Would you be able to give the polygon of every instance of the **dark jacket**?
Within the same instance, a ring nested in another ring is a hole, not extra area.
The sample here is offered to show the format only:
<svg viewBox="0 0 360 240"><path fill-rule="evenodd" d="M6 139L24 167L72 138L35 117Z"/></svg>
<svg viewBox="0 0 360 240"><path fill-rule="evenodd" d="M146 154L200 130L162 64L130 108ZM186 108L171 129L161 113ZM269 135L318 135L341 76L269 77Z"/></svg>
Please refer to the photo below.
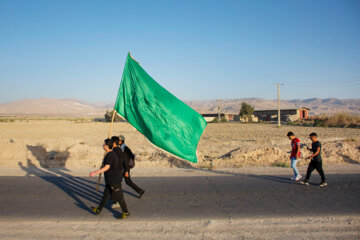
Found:
<svg viewBox="0 0 360 240"><path fill-rule="evenodd" d="M124 159L123 163L124 171L126 172L130 172L130 168L129 161L130 159L134 160L135 157L130 148L125 145L124 152L124 156L123 160Z"/></svg>

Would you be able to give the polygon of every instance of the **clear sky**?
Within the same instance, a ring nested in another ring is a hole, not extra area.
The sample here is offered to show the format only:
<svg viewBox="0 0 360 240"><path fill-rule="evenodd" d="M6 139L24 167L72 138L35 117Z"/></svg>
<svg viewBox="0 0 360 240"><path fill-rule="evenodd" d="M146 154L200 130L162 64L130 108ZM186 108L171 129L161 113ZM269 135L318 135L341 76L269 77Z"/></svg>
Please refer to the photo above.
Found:
<svg viewBox="0 0 360 240"><path fill-rule="evenodd" d="M82 1L78 0L38 1L0 0L0 103L26 98L52 97L61 98L78 98L86 101L111 103L115 101L128 50L153 78L179 98L185 100L198 100L224 98L260 97L270 99L276 98L276 89L272 84L277 81L284 83L280 93L283 99L320 97L318 98L360 98L360 1L341 0L307 0L295 1L287 0L241 1L211 0L119 1Z"/></svg>

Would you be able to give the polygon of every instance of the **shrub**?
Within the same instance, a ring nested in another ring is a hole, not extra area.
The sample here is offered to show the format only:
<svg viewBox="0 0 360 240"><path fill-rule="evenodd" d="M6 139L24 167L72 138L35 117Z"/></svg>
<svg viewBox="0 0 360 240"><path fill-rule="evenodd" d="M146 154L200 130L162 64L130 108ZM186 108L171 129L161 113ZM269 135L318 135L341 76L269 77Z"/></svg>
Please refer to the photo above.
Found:
<svg viewBox="0 0 360 240"><path fill-rule="evenodd" d="M104 116L105 117L105 121L107 122L111 122L113 113L114 110L110 111L111 112L107 111ZM114 122L120 122L125 120L120 116L121 115L115 114L114 118Z"/></svg>
<svg viewBox="0 0 360 240"><path fill-rule="evenodd" d="M224 117L222 117L220 121L223 122L228 122L228 120Z"/></svg>
<svg viewBox="0 0 360 240"><path fill-rule="evenodd" d="M211 122L212 123L227 122L229 121L224 117L221 117L220 122L218 118L219 117L215 117Z"/></svg>
<svg viewBox="0 0 360 240"><path fill-rule="evenodd" d="M333 115L322 115L313 117L314 122L314 126L323 127L360 127L360 116L353 115L345 113L337 113Z"/></svg>

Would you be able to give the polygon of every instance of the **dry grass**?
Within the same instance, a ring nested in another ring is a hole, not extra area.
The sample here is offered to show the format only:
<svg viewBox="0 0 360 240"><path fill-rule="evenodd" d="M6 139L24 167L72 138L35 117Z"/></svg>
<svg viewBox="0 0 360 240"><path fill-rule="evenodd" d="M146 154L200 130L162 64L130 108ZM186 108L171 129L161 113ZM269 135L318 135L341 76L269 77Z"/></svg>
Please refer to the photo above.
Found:
<svg viewBox="0 0 360 240"><path fill-rule="evenodd" d="M344 127L359 128L360 126L360 116L353 115L345 113L336 113L338 114L330 115L321 115L311 118L314 120L314 124L315 126L326 127Z"/></svg>

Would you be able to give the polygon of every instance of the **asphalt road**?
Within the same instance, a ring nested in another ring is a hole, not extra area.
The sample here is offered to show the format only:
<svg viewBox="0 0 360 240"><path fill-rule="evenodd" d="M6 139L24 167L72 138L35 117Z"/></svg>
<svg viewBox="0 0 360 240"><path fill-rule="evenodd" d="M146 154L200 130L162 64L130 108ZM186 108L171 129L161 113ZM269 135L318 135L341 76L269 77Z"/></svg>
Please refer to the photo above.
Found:
<svg viewBox="0 0 360 240"><path fill-rule="evenodd" d="M142 199L138 199L132 190L124 184L125 199L131 214L129 221L145 220L208 219L226 219L266 217L329 216L348 216L360 214L360 174L337 174L327 175L328 186L323 188L317 185L321 180L315 171L310 182L314 183L308 187L289 180L288 176L279 175L275 176L266 175L236 174L221 172L223 175L211 176L159 177L134 177L133 181L147 191ZM113 221L118 212L108 208L103 210L100 216L93 216L89 210L90 205L96 206L100 200L102 193L97 193L95 189L97 178L79 177L72 176L63 171L57 170L52 174L39 169L23 168L34 176L8 177L0 176L0 221L33 220L61 220L98 221L98 219Z"/></svg>

